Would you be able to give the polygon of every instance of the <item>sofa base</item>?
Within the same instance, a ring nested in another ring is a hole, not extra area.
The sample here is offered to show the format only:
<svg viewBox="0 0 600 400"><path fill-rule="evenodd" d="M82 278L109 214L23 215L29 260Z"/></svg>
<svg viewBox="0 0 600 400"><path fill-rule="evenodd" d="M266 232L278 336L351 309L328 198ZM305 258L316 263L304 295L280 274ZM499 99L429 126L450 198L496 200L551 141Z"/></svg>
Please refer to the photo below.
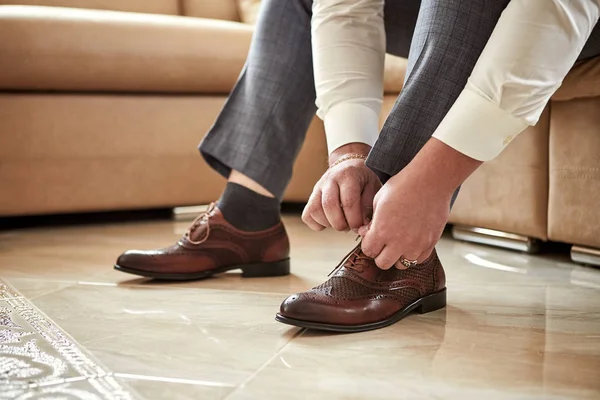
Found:
<svg viewBox="0 0 600 400"><path fill-rule="evenodd" d="M205 211L209 207L206 205L196 205L192 206L188 206L174 207L172 210L172 218L176 221L190 221L197 217L201 213Z"/></svg>
<svg viewBox="0 0 600 400"><path fill-rule="evenodd" d="M600 249L588 247L574 245L571 249L571 259L573 262L583 264L595 266L600 266Z"/></svg>
<svg viewBox="0 0 600 400"><path fill-rule="evenodd" d="M461 226L455 225L452 229L452 235L454 239L475 243L482 244L529 253L538 253L540 246L540 240L516 234L483 228L466 226Z"/></svg>

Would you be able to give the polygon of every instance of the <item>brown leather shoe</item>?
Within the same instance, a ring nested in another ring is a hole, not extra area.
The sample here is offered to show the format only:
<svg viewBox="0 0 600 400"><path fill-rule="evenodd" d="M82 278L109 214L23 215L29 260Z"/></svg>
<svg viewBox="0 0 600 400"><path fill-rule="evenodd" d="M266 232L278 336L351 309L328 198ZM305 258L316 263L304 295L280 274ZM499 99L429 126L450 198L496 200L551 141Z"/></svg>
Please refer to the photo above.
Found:
<svg viewBox="0 0 600 400"><path fill-rule="evenodd" d="M126 251L119 257L115 266L116 270L146 277L168 280L193 280L205 278L215 274L235 269L242 269L242 277L259 277L288 275L290 271L288 236L282 223L266 230L251 232L238 230L226 221L218 208L212 203L207 211L198 216L184 236L174 245L167 248L147 251L133 250Z"/></svg>
<svg viewBox="0 0 600 400"><path fill-rule="evenodd" d="M446 304L445 273L435 250L429 259L425 262L405 270L391 269L386 271L378 268L373 259L363 254L359 244L340 264L333 272L331 278L324 283L308 291L290 296L282 304L276 320L283 323L305 328L344 332L358 332L376 329L388 326L402 319L412 311L424 313L444 308Z"/></svg>

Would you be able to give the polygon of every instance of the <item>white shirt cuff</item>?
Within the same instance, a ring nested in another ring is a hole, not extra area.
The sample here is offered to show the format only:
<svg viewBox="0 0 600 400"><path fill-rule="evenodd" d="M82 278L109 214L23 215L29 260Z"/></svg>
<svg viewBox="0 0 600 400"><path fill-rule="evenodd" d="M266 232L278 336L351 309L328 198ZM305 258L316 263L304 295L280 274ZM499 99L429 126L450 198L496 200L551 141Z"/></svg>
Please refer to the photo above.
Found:
<svg viewBox="0 0 600 400"><path fill-rule="evenodd" d="M456 150L472 158L482 161L488 161L498 156L509 143L520 133L528 127L527 122L510 114L502 109L496 104L484 98L472 84L469 82L436 130L433 136Z"/></svg>
<svg viewBox="0 0 600 400"><path fill-rule="evenodd" d="M370 108L360 104L352 103L340 103L330 108L324 118L324 124L326 135L329 154L338 148L346 144L355 142L364 143L373 146L378 138L379 130L379 115Z"/></svg>

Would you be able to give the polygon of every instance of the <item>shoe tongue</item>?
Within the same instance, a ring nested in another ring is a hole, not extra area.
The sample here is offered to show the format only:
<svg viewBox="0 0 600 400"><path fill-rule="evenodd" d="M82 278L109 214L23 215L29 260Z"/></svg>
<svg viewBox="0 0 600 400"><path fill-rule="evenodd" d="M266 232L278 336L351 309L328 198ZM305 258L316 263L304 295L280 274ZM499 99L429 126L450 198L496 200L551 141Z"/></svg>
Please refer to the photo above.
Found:
<svg viewBox="0 0 600 400"><path fill-rule="evenodd" d="M190 229L189 234L188 238L192 241L198 241L202 239L206 236L208 224L207 223L206 218L203 218L195 223Z"/></svg>
<svg viewBox="0 0 600 400"><path fill-rule="evenodd" d="M192 242L198 242L207 238L210 233L210 229L211 219L219 219L218 217L220 214L217 208L215 203L211 203L205 212L201 213L194 221L186 233L184 237L185 238Z"/></svg>

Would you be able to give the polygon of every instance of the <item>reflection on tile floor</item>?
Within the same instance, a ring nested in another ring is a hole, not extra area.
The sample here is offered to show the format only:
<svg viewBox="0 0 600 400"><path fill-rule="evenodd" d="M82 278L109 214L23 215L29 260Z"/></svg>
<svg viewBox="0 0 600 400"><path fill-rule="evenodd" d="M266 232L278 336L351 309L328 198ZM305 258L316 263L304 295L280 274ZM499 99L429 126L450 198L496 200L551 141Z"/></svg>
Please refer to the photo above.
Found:
<svg viewBox="0 0 600 400"><path fill-rule="evenodd" d="M128 248L153 248L172 243L186 228L186 222L154 222L21 230L0 233L0 276L17 290L0 286L0 398L58 398L91 399L136 397L151 399L397 399L468 399L600 399L600 270L570 264L567 258L531 256L443 239L437 248L448 274L448 309L410 317L391 327L377 331L346 335L311 332L276 323L272 318L286 295L319 284L354 243L353 236L330 232L312 233L295 216L285 219L291 236L293 276L244 280L235 272L198 282L162 283L112 271L112 264L119 253ZM44 314L61 329L54 329Z"/></svg>

